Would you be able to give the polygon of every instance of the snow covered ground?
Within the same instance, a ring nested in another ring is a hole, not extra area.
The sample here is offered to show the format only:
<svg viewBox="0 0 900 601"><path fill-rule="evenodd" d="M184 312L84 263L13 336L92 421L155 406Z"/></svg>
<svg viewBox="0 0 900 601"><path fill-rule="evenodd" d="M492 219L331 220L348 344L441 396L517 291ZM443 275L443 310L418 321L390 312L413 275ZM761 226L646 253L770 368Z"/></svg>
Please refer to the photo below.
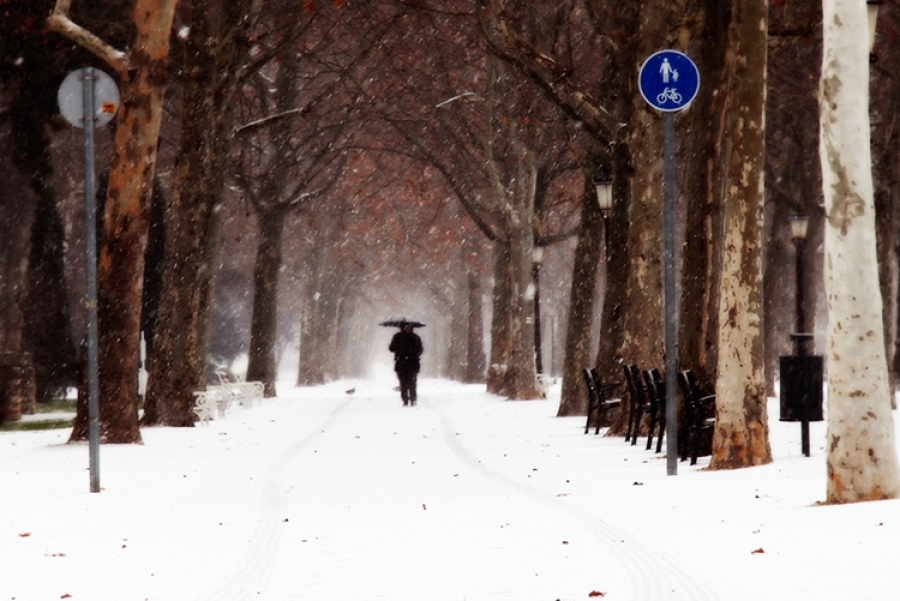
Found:
<svg viewBox="0 0 900 601"><path fill-rule="evenodd" d="M619 601L900 600L900 501L817 507L825 494L824 423L812 423L812 458L801 457L799 423L779 423L777 401L769 407L774 464L730 472L712 472L680 462L678 476L666 476L665 457L612 438L583 434L583 418L555 418L558 391L546 401L510 402L484 393L482 385L468 386L441 380L421 380L419 407L402 407L391 376L298 389L285 382L278 397L251 408L235 408L222 420L194 429L144 428L144 445L100 447L101 493L89 493L88 445L65 445L69 430L0 433L0 601L115 601L312 600L473 601L498 599L546 601L602 598Z"/></svg>

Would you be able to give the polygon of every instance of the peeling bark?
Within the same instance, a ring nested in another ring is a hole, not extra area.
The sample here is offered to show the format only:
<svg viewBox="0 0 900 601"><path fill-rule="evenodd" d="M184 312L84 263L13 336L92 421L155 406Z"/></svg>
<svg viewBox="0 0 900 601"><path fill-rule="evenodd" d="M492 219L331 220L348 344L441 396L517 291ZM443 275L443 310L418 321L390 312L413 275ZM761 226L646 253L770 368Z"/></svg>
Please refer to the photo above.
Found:
<svg viewBox="0 0 900 601"><path fill-rule="evenodd" d="M768 436L766 383L765 378L762 284L762 248L764 189L766 60L767 52L767 0L741 0L736 5L732 16L729 55L728 135L732 141L730 153L726 155L726 194L723 207L724 228L719 309L718 377L716 383L716 418L710 467L714 469L737 468L769 463L772 459Z"/></svg>
<svg viewBox="0 0 900 601"><path fill-rule="evenodd" d="M827 348L829 401L827 443L827 502L838 503L897 498L900 494L900 480L883 332L882 309L875 243L875 218L870 152L868 103L868 57L865 4L844 0L826 0L823 5L824 54L820 88L820 147L826 215L825 234L825 287L829 313Z"/></svg>

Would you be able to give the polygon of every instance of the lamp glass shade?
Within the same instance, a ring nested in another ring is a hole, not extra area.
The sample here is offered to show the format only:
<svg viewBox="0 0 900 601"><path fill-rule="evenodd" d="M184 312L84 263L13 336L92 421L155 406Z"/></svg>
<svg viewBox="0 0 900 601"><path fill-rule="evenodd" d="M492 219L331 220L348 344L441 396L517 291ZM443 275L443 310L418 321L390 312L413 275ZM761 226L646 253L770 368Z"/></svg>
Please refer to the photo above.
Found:
<svg viewBox="0 0 900 601"><path fill-rule="evenodd" d="M594 181L595 191L599 208L604 211L610 210L612 207L612 188L613 182L607 180L595 179Z"/></svg>
<svg viewBox="0 0 900 601"><path fill-rule="evenodd" d="M791 226L791 235L794 240L801 240L806 238L809 218L803 215L793 215L790 220Z"/></svg>

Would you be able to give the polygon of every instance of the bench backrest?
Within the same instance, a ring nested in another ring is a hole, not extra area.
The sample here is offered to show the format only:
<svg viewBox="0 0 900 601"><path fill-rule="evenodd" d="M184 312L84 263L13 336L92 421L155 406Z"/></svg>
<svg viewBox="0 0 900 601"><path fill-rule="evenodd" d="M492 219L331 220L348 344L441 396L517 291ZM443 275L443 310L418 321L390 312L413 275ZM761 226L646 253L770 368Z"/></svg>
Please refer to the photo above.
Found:
<svg viewBox="0 0 900 601"><path fill-rule="evenodd" d="M640 378L638 369L636 365L624 365L623 368L625 373L626 381L631 401L635 405L642 405L645 401L644 386Z"/></svg>

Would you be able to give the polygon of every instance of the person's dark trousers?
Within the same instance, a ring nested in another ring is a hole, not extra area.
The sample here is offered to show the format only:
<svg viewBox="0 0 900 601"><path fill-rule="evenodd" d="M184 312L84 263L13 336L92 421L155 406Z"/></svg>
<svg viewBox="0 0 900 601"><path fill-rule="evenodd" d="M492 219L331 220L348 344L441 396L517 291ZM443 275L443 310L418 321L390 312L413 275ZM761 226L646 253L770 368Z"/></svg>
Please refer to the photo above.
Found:
<svg viewBox="0 0 900 601"><path fill-rule="evenodd" d="M404 405L416 405L417 399L417 371L411 370L398 370L397 373L400 384L401 399Z"/></svg>

